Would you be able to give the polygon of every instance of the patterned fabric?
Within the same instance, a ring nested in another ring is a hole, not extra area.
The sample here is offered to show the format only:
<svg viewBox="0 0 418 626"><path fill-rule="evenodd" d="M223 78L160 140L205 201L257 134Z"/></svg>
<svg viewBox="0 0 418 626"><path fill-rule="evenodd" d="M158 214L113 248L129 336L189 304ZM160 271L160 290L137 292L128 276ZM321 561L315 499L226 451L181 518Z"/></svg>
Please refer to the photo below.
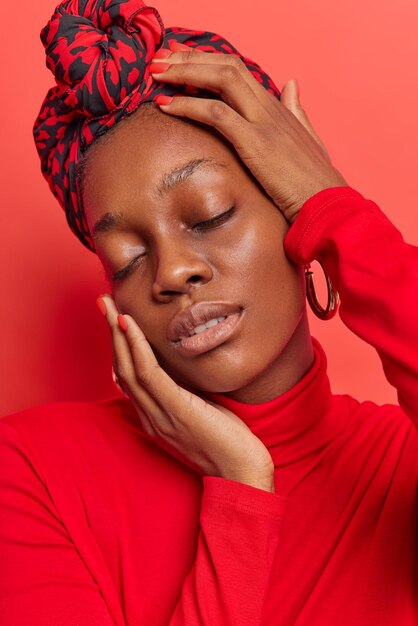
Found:
<svg viewBox="0 0 418 626"><path fill-rule="evenodd" d="M165 28L157 10L144 4L141 0L66 0L57 7L52 17L41 33L41 39L46 51L46 66L54 73L56 85L49 90L34 125L34 138L41 161L42 171L53 193L65 211L69 226L84 245L94 252L94 246L84 214L77 171L77 166L84 152L92 142L138 108L141 103L153 101L157 94L173 95L180 93L208 98L219 98L218 94L186 85L172 85L154 80L149 72L150 61L161 47L167 48L170 41L176 41L208 52L238 55L259 82L271 93L279 99L280 93L269 76L253 61L241 55L236 48L218 34L178 27Z"/></svg>

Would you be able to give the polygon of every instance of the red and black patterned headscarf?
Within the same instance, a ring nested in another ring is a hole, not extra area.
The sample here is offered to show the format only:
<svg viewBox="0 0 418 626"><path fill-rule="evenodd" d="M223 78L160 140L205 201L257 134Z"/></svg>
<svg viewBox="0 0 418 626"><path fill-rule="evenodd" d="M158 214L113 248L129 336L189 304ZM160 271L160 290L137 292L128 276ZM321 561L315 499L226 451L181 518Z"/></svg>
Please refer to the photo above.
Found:
<svg viewBox="0 0 418 626"><path fill-rule="evenodd" d="M258 80L270 93L279 98L280 92L266 73L253 61L243 56L226 40L214 33L178 27L165 28L157 10L144 4L142 0L66 0L57 7L51 19L41 33L41 39L46 51L47 65L55 75L56 85L49 90L34 125L34 138L41 161L42 171L53 193L65 211L69 226L85 246L94 252L94 246L83 211L78 172L78 165L85 151L91 143L145 102L152 102L157 94L172 95L182 93L209 98L219 98L215 93L185 85L173 85L154 80L149 72L150 61L158 50L174 41L209 52L238 55Z"/></svg>

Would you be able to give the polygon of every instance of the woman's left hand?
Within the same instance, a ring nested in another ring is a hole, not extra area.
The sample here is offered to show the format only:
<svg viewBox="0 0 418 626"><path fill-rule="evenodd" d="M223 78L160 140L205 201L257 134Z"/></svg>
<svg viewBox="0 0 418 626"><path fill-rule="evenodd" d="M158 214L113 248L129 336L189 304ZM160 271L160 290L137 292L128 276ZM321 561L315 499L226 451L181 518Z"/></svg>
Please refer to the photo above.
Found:
<svg viewBox="0 0 418 626"><path fill-rule="evenodd" d="M186 117L213 126L231 143L242 160L281 211L289 223L293 223L304 202L322 189L349 185L339 171L333 166L323 143L315 132L299 102L296 83L288 80L282 91L280 102L259 83L239 57L231 54L221 54L205 52L177 43L170 46L172 52L169 57L161 58L156 57L151 69L154 79L167 83L186 84L216 92L223 100L177 95L169 105L159 105L163 111L176 116ZM154 68L158 63L169 63L170 67L164 73L155 73Z"/></svg>

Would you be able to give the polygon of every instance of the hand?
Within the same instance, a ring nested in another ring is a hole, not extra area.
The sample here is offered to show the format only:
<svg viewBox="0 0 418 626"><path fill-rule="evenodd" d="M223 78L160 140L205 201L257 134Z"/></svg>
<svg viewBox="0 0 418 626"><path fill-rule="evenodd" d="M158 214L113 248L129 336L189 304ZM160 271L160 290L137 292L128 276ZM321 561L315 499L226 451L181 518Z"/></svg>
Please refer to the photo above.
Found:
<svg viewBox="0 0 418 626"><path fill-rule="evenodd" d="M174 52L167 58L155 58L152 70L159 62L169 63L170 67L163 73L152 73L154 79L168 83L185 84L209 90L221 95L223 101L178 95L167 105L159 105L163 111L173 115L185 117L211 125L221 133L234 147L239 156L281 211L289 223L293 222L305 201L320 190L330 187L347 186L345 179L331 163L325 147L313 129L299 102L295 81L287 82L281 94L281 102L272 96L256 79L241 60L236 55L205 52L177 43L170 47Z"/></svg>
<svg viewBox="0 0 418 626"><path fill-rule="evenodd" d="M112 297L106 294L100 298L106 308L106 317L112 333L114 369L121 384L137 412L140 424L150 438L179 460L188 464L195 470L205 475L215 475L274 492L273 472L274 468L272 459L266 447L236 415L224 408L194 395L174 382L159 365L150 345L134 319L128 315L120 316ZM122 329L120 323L127 328Z"/></svg>

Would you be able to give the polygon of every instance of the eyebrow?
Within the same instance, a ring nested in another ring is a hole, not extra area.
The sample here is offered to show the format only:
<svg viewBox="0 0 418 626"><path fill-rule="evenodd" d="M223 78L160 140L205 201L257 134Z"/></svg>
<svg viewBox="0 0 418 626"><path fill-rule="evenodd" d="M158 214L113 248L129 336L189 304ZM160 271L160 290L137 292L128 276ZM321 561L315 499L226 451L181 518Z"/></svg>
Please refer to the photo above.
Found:
<svg viewBox="0 0 418 626"><path fill-rule="evenodd" d="M165 173L162 178L156 189L158 195L162 197L174 187L180 183L185 181L191 177L199 168L206 167L211 169L228 168L227 164L211 158L195 158L189 161L177 168ZM92 230L92 237L95 238L100 234L109 232L125 220L124 216L120 213L116 212L107 212L94 223Z"/></svg>

